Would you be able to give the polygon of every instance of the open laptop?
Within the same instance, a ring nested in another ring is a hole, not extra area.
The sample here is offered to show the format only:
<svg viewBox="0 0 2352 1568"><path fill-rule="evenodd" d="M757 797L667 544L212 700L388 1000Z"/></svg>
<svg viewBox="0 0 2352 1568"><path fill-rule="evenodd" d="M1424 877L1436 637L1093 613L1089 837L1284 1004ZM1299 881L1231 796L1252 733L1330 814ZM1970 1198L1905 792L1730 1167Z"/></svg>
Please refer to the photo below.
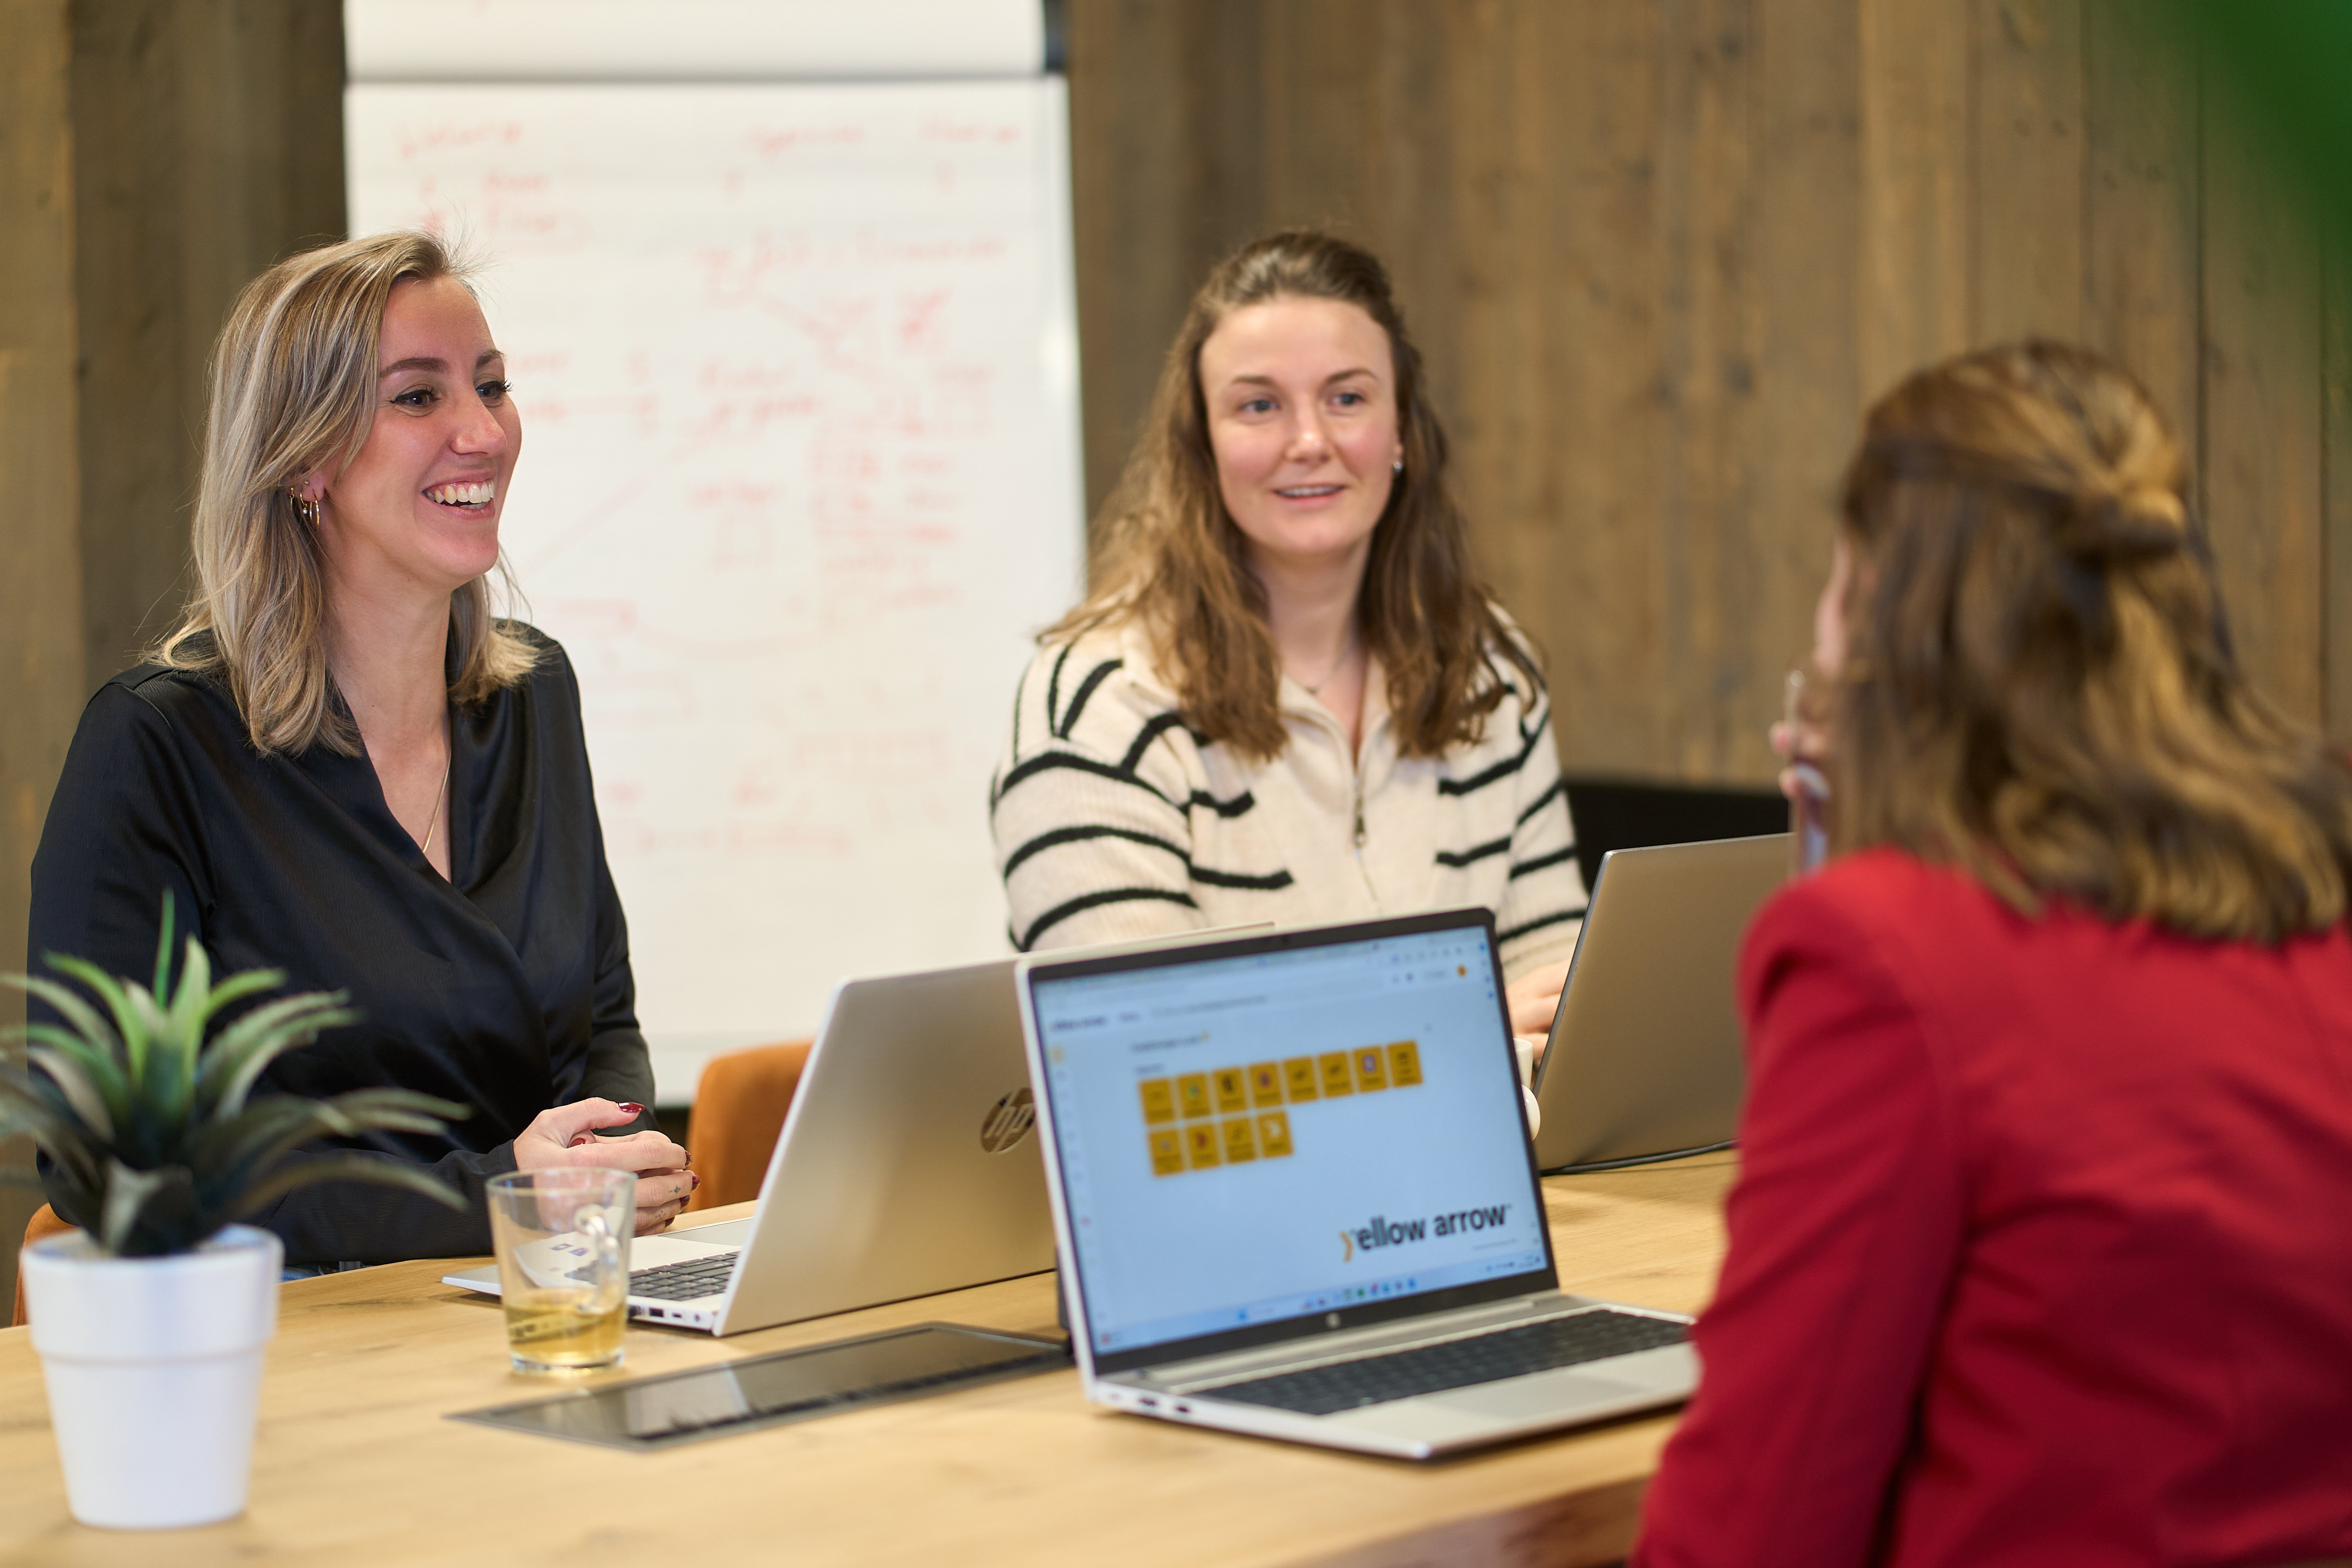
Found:
<svg viewBox="0 0 2352 1568"><path fill-rule="evenodd" d="M1790 874L1790 837L1780 835L1612 851L1604 858L1534 1087L1540 1113L1535 1151L1545 1173L1660 1159L1725 1146L1734 1139L1747 1079L1733 989L1738 945L1754 911Z"/></svg>
<svg viewBox="0 0 2352 1568"><path fill-rule="evenodd" d="M1020 994L1075 1347L1088 1398L1123 1411L1250 1434L1416 1458L1682 1400L1696 1382L1684 1317L1561 1294L1523 1113L1490 914L1472 910L1251 937L1152 952L1024 961Z"/></svg>
<svg viewBox="0 0 2352 1568"><path fill-rule="evenodd" d="M635 1319L726 1335L1053 1268L1055 1260L1014 992L1014 958L981 964L845 982L834 991L750 1217L633 1239L629 1313ZM445 1283L497 1295L502 1288L494 1264L445 1276ZM1223 936L1218 930L1126 945L1149 947Z"/></svg>

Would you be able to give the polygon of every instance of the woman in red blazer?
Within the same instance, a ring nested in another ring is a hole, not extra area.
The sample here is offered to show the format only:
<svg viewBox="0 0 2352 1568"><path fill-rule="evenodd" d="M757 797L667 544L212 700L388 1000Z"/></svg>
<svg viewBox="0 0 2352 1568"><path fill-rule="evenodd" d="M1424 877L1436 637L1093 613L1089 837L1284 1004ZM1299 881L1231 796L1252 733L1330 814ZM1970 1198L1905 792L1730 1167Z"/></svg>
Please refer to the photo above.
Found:
<svg viewBox="0 0 2352 1568"><path fill-rule="evenodd" d="M2141 389L2088 353L2036 342L1965 356L1915 376L1874 408L1848 479L1832 575L1817 616L1834 858L1769 903L1748 934L1738 973L1752 1076L1723 1279L1696 1333L1705 1375L1649 1493L1635 1563L2063 1567L2301 1563L2352 1553L2352 775L2315 738L2252 693L2235 660L2178 447Z"/></svg>

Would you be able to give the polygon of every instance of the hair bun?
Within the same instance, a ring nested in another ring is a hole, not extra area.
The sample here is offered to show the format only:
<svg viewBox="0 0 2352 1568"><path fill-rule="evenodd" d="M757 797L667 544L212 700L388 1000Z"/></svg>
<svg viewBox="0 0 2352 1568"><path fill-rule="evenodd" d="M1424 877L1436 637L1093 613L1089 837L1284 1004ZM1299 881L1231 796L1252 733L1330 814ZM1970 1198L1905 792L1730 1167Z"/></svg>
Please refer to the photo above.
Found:
<svg viewBox="0 0 2352 1568"><path fill-rule="evenodd" d="M2086 561L2108 562L2146 559L2170 553L2189 544L2187 510L2177 494L2163 486L2144 482L2126 487L2085 489L2074 494L2055 541L2067 554Z"/></svg>

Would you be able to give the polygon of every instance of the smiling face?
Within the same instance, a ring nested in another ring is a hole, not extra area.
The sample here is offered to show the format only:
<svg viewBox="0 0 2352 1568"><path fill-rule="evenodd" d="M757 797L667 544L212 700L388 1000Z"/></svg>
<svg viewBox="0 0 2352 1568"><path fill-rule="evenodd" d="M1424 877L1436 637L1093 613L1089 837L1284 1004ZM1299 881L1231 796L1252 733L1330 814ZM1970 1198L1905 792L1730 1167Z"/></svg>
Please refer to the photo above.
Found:
<svg viewBox="0 0 2352 1568"><path fill-rule="evenodd" d="M488 572L499 557L498 521L520 444L520 422L503 379L504 363L473 294L453 278L398 282L388 298L383 318L375 410L367 437L352 462L331 479L311 476L302 493L323 500L319 526L338 581L368 592L446 594Z"/></svg>
<svg viewBox="0 0 2352 1568"><path fill-rule="evenodd" d="M1391 350L1386 331L1360 306L1320 298L1284 297L1232 310L1207 337L1199 353L1200 379L1222 497L1259 569L1360 568L1392 489L1395 464L1402 455Z"/></svg>

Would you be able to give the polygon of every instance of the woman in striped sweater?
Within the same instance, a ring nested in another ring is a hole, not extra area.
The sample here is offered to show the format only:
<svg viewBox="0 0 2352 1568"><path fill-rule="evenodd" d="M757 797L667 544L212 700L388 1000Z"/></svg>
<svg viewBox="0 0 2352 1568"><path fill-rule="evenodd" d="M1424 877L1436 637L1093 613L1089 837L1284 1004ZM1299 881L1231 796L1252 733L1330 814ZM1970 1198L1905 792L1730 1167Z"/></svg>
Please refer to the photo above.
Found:
<svg viewBox="0 0 2352 1568"><path fill-rule="evenodd" d="M1046 634L1017 698L1011 742L992 789L992 823L1015 944L1024 951L1259 920L1304 924L1479 903L1494 910L1518 1032L1548 1028L1586 903L1539 672L1528 645L1473 573L1465 521L1445 488L1446 444L1381 265L1364 250L1320 234L1288 232L1256 241L1216 268L1195 300L1162 372L1151 416L1099 536L1092 595Z"/></svg>

